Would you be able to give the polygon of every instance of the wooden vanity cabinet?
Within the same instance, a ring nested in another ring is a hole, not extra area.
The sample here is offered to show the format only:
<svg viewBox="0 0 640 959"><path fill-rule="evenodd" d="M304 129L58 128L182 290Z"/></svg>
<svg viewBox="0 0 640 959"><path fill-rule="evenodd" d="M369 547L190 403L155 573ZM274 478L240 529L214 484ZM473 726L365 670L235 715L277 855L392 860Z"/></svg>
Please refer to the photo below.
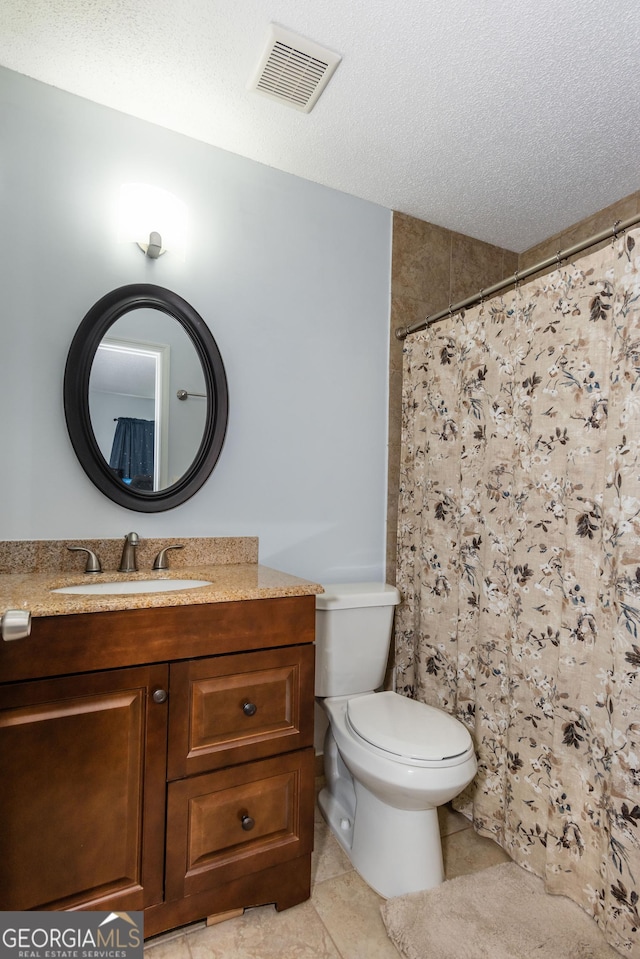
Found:
<svg viewBox="0 0 640 959"><path fill-rule="evenodd" d="M168 666L157 665L0 686L0 906L1 910L52 909L140 910L163 899L163 848L158 838L164 833L166 706L153 702L153 691L167 687Z"/></svg>
<svg viewBox="0 0 640 959"><path fill-rule="evenodd" d="M309 898L313 837L314 769L313 733L315 596L263 600L34 619L32 634L26 641L0 645L0 671L9 681L0 685L0 909L59 909L144 910L146 937L189 922L248 906L274 902L280 910ZM24 678L36 662L42 678ZM83 671L62 676L74 663ZM85 639L74 658L74 641Z"/></svg>

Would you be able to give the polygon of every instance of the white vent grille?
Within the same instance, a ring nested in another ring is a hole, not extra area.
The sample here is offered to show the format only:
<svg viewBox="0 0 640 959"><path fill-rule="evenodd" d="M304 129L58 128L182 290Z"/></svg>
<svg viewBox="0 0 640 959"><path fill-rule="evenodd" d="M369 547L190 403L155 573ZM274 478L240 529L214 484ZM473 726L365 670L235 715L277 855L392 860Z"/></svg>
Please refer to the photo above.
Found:
<svg viewBox="0 0 640 959"><path fill-rule="evenodd" d="M256 69L248 84L248 88L301 111L310 112L327 84L341 59L339 55L276 25L271 23L263 52Z"/></svg>

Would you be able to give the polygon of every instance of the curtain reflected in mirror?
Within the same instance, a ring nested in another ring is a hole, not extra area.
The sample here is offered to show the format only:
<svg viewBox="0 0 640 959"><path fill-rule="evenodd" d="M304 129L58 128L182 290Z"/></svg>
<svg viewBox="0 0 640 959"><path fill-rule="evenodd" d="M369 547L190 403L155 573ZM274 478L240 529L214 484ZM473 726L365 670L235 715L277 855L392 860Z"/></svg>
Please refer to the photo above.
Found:
<svg viewBox="0 0 640 959"><path fill-rule="evenodd" d="M137 490L154 490L154 443L155 421L120 416L117 421L112 449L108 463L119 480Z"/></svg>

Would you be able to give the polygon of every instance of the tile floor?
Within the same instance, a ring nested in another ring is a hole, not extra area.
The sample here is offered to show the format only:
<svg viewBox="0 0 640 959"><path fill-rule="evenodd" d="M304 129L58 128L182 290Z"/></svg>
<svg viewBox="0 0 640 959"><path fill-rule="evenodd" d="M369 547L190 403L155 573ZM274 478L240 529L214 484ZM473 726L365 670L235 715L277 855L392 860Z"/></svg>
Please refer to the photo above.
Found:
<svg viewBox="0 0 640 959"><path fill-rule="evenodd" d="M311 899L279 914L272 905L245 910L244 915L209 927L201 921L150 940L145 945L146 959L290 959L398 959L399 953L387 937L379 909L382 899L368 887L355 871L316 808L315 847L313 855ZM491 840L478 836L464 817L447 807L439 809L446 878L475 872L507 860L507 855Z"/></svg>

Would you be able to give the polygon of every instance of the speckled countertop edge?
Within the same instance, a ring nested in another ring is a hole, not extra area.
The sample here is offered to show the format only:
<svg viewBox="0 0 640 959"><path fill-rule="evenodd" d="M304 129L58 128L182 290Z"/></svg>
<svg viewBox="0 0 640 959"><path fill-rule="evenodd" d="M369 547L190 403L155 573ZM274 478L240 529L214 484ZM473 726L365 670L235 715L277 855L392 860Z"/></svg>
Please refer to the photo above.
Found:
<svg viewBox="0 0 640 959"><path fill-rule="evenodd" d="M261 565L257 563L258 541L253 538L219 538L207 540L172 539L143 541L145 548L138 553L139 569L134 573L119 573L107 567L105 562L117 569L114 558L121 551L122 541L66 541L25 543L21 555L24 561L15 563L13 572L0 572L0 612L10 609L27 609L35 617L192 605L295 596L314 595L323 591L322 585ZM50 591L67 586L137 580L163 580L167 579L207 580L211 585L180 590L118 594L59 594ZM69 553L67 545L84 545L96 549L100 546L104 572L97 574L82 573L84 563L78 560L83 554ZM185 550L171 551L170 570L151 571L151 555L160 548L175 543L185 543ZM12 543L0 543L0 554L8 555ZM75 567L68 568L71 560Z"/></svg>
<svg viewBox="0 0 640 959"><path fill-rule="evenodd" d="M168 592L76 595L54 593L50 591L61 587L92 582L86 574L21 573L0 575L0 609L28 609L34 617L65 615L122 610L194 605L291 596L314 595L323 591L321 585L257 564L215 566L206 565L159 572L142 571L131 574L105 573L95 575L95 582L114 582L126 580L186 579L207 580L211 585Z"/></svg>

